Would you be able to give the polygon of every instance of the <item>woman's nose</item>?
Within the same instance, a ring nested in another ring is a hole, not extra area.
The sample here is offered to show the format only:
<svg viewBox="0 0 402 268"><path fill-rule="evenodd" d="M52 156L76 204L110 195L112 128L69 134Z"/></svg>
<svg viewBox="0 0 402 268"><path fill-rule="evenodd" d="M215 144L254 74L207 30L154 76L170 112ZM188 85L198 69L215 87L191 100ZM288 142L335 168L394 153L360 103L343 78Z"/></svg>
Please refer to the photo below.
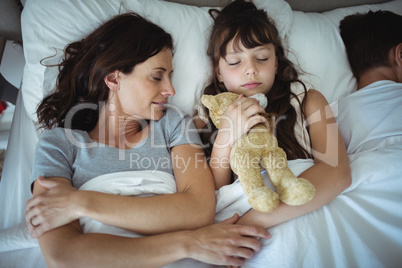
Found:
<svg viewBox="0 0 402 268"><path fill-rule="evenodd" d="M169 79L164 86L162 91L162 95L166 96L171 97L175 95L175 90L170 79Z"/></svg>

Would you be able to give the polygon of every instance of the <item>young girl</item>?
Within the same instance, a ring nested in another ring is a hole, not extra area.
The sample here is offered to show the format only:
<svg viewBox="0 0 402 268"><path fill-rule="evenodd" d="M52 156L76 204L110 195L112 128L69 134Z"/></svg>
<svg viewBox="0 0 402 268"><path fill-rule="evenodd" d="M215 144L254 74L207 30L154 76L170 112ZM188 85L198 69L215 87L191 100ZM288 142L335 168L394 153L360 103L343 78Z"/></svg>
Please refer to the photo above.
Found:
<svg viewBox="0 0 402 268"><path fill-rule="evenodd" d="M253 3L237 0L228 5L220 12L215 10L211 12L215 20L209 42L208 53L214 70L211 82L204 90L204 94L214 95L227 91L240 94L239 98L230 106L222 118L220 130L216 130L210 120L203 126L197 123L197 127L205 127L201 132L204 145L213 144L212 148L207 146L206 151L210 158L210 166L214 176L216 190L232 182L233 175L228 160L232 146L238 138L255 125L265 121L262 113L276 114L276 134L279 145L286 153L288 160L313 158L315 164L299 175L309 180L316 187L316 194L313 200L301 206L293 207L281 203L272 213L266 214L252 210L243 216L240 222L254 223L265 227L269 227L315 210L327 204L351 184L351 176L345 146L328 103L321 93L312 89L307 90L305 84L298 79L298 74L292 63L287 59L276 27L263 10L258 10ZM264 110L255 99L247 98L258 93L263 93L268 99L268 107Z"/></svg>

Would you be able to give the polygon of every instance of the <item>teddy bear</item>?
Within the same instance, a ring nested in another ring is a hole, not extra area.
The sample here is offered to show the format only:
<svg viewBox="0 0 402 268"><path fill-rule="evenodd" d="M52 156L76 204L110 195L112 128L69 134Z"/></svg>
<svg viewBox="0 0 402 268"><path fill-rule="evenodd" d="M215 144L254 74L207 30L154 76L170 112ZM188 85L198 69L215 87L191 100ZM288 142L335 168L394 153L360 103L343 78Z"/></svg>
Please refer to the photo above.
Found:
<svg viewBox="0 0 402 268"><path fill-rule="evenodd" d="M278 142L271 127L261 123L251 128L248 132L240 137L234 144L231 150L230 157L230 163L232 171L240 178L240 182L250 205L254 209L266 213L273 211L279 204L280 200L288 205L295 206L301 205L311 200L315 194L315 188L309 181L302 178L297 178L288 167L286 154L282 148L278 147ZM231 103L233 103L240 95L230 92L226 92L213 96L204 94L201 99L202 104L209 109L209 113L211 120L219 130L221 118ZM266 187L263 181L261 173L261 168L266 169L272 183L277 188L275 192ZM260 105L267 100L265 95L260 93L265 99L260 100Z"/></svg>

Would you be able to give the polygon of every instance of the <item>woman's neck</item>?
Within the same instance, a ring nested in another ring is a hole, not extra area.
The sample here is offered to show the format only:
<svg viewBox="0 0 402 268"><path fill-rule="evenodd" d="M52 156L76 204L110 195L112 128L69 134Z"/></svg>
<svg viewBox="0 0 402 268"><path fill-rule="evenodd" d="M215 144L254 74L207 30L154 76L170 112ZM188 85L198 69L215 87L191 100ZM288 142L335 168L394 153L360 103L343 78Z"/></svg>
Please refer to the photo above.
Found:
<svg viewBox="0 0 402 268"><path fill-rule="evenodd" d="M89 132L89 135L94 141L114 147L124 149L132 148L133 147L146 137L147 137L149 132L149 128L147 122L143 120L139 121L129 117L120 115L113 111L109 111L103 107L100 113L98 121L94 129Z"/></svg>

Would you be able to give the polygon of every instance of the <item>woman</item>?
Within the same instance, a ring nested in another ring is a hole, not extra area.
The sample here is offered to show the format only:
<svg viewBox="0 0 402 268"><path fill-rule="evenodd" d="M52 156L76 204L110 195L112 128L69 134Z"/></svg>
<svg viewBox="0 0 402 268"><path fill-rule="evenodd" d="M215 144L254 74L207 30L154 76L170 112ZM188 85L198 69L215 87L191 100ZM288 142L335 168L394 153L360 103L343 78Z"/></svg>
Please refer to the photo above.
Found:
<svg viewBox="0 0 402 268"><path fill-rule="evenodd" d="M191 258L210 263L238 265L260 247L257 238L270 236L265 230L257 227L232 225L237 221L237 215L222 224L201 228L213 222L215 201L212 175L204 160L201 144L190 119L167 105L167 99L175 94L170 78L172 71L172 38L164 30L135 14L122 14L111 19L85 38L67 46L64 59L61 63L56 90L42 101L37 111L40 124L48 130L42 135L35 152L33 175L34 184L33 191L34 198L28 201L26 208L26 220L33 237L38 237L40 246L48 266L123 266L159 267L184 258ZM149 197L132 197L77 190L82 184L94 177L108 173L134 170L160 170L174 175L178 193ZM83 234L78 221L79 217L88 217L103 223L151 236L139 238L129 238L97 233ZM168 159L168 164L136 165L130 160L133 154L142 159L146 157L150 160ZM180 165L182 160L188 165Z"/></svg>

